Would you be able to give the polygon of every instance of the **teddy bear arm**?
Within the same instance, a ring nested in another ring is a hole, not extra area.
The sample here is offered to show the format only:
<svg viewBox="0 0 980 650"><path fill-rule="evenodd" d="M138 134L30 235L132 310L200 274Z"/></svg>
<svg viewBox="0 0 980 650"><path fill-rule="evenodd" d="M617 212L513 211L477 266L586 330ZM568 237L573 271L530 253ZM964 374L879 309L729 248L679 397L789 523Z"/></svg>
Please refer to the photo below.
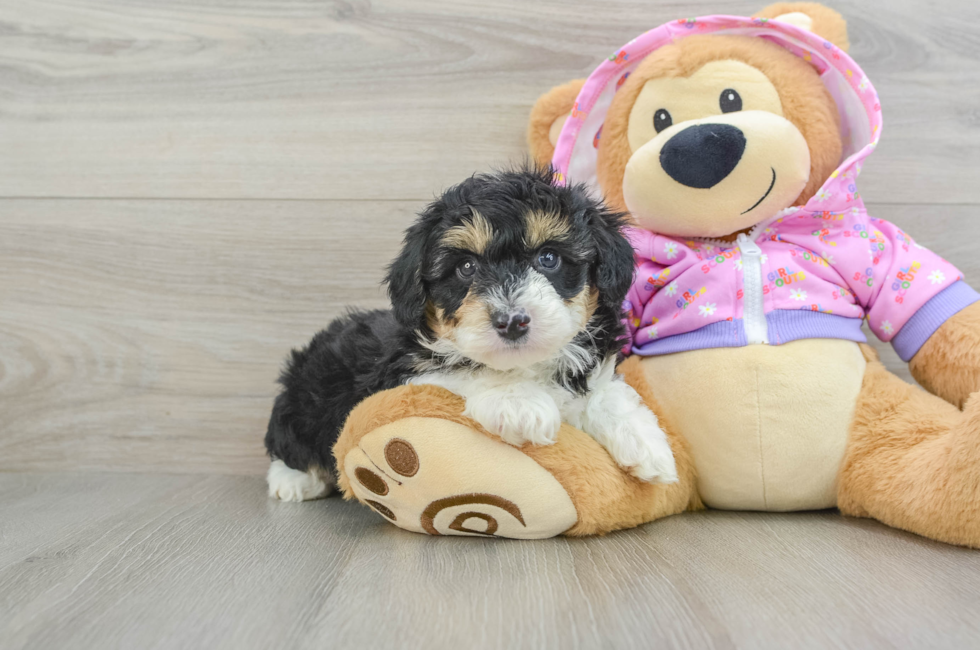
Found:
<svg viewBox="0 0 980 650"><path fill-rule="evenodd" d="M980 390L980 301L960 311L944 323L928 340L910 362L910 370L914 378L930 392L961 408L972 393Z"/></svg>

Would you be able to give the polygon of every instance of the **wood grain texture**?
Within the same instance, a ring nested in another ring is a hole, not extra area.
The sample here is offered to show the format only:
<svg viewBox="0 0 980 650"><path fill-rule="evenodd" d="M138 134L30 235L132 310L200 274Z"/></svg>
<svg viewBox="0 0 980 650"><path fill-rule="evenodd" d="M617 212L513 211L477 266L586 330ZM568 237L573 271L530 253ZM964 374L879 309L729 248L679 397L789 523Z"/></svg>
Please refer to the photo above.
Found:
<svg viewBox="0 0 980 650"><path fill-rule="evenodd" d="M367 648L534 647L808 648L977 647L980 643L980 554L826 512L789 515L714 512L687 514L600 539L523 542L429 538L398 531L365 508L333 499L295 506L265 499L262 439L282 358L350 304L374 308L386 304L379 282L405 227L426 200L469 174L522 157L526 116L534 99L554 84L585 75L613 48L647 28L687 15L754 12L767 2L673 1L368 0L6 0L0 3L0 473L0 497L0 648ZM980 4L957 0L934 10L908 0L831 1L849 19L853 55L876 85L885 110L885 132L860 181L873 215L892 220L979 281L980 135ZM889 368L911 379L889 347L877 344Z"/></svg>
<svg viewBox="0 0 980 650"><path fill-rule="evenodd" d="M333 498L301 505L267 501L261 478L123 475L0 474L0 646L7 650L57 648L408 648L812 648L975 647L980 641L980 553L935 543L870 522L821 512L790 515L712 512L682 515L604 538L528 542L426 537L398 530L362 506Z"/></svg>
<svg viewBox="0 0 980 650"><path fill-rule="evenodd" d="M389 202L3 201L0 207L0 305L0 469L67 468L211 472L261 472L264 466L262 441L279 367L290 347L302 345L349 303L373 308L388 304L380 285L386 263L393 255L416 206Z"/></svg>
<svg viewBox="0 0 980 650"><path fill-rule="evenodd" d="M308 0L223 2L219 0L6 0L0 12L0 196L244 198L423 199L472 172L523 156L526 119L534 99L552 86L588 74L609 52L641 31L683 16L717 13L750 14L767 3L723 0L670 1L624 0L598 5L588 0L443 2L438 0L334 1ZM980 5L963 0L931 10L911 0L831 1L850 22L852 53L879 90L885 116L884 139L862 178L863 194L871 200L930 204L980 202L976 173L980 160L980 36Z"/></svg>
<svg viewBox="0 0 980 650"><path fill-rule="evenodd" d="M408 202L258 201L0 200L0 305L0 470L72 470L259 473L267 466L261 441L276 388L274 382L288 349L302 345L349 304L378 308L388 303L380 287L386 262L396 253L403 230L420 204ZM893 221L959 266L971 278L980 278L980 261L974 253L980 227L972 206L921 206L869 205L871 213ZM908 371L888 345L878 345L889 368L911 381Z"/></svg>
<svg viewBox="0 0 980 650"><path fill-rule="evenodd" d="M372 308L386 303L377 283L413 213L432 195L470 173L522 155L524 122L533 99L552 84L587 73L606 52L639 30L680 15L717 12L750 13L759 5L741 2L619 2L600 8L584 2L311 2L168 2L101 0L19 1L0 4L0 196L47 197L0 200L0 469L257 473L264 468L261 440L279 366L289 347L300 345L350 303ZM980 138L976 120L980 43L966 26L980 10L966 2L955 12L923 12L906 0L841 5L852 26L853 53L877 82L889 116L889 95L897 113L860 180L875 214L895 221L977 279L980 268L970 247L980 233L974 207L979 201ZM888 346L878 346L890 367L908 380L909 374ZM149 197L140 199L65 199L61 197ZM352 200L296 200L308 197L348 197Z"/></svg>

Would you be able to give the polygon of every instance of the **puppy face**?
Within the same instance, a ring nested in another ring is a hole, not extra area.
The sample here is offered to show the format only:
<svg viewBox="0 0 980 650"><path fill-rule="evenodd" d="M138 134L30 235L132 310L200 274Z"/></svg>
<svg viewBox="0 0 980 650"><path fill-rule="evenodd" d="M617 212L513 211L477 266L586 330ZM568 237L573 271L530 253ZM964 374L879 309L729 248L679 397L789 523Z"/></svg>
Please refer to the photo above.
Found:
<svg viewBox="0 0 980 650"><path fill-rule="evenodd" d="M577 188L553 187L549 172L528 171L474 177L454 188L430 206L407 234L404 250L391 268L389 290L396 316L403 325L419 331L430 349L443 355L463 358L501 371L552 360L581 333L586 332L601 306L621 305L632 276L632 250L619 231L621 221Z"/></svg>
<svg viewBox="0 0 980 650"><path fill-rule="evenodd" d="M426 274L429 290L427 324L437 337L450 344L465 357L497 369L506 369L539 362L553 357L584 328L596 309L597 290L590 280L589 270L596 257L583 233L573 233L573 222L568 215L517 209L513 214L493 214L492 222L475 206L469 216L461 216L439 239Z"/></svg>

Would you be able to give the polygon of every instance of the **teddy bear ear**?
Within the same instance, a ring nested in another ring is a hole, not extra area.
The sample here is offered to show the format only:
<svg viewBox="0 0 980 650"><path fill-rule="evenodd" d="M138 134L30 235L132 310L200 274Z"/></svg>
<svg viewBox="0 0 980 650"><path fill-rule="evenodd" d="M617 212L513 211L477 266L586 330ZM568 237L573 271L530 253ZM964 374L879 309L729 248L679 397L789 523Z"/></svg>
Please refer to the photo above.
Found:
<svg viewBox="0 0 980 650"><path fill-rule="evenodd" d="M530 114L527 137L530 153L535 162L544 168L551 162L560 132L572 109L585 80L579 79L557 86L538 98Z"/></svg>
<svg viewBox="0 0 980 650"><path fill-rule="evenodd" d="M816 3L807 3L781 2L769 6L757 13L755 17L776 19L793 24L820 36L846 52L849 46L846 23L841 14L823 5Z"/></svg>

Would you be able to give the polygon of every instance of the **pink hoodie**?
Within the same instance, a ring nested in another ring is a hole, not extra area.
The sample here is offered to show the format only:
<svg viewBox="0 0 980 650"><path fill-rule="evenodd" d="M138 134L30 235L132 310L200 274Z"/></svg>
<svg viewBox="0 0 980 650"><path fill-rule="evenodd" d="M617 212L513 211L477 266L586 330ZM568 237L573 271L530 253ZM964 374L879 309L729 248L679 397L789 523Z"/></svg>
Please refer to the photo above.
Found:
<svg viewBox="0 0 980 650"><path fill-rule="evenodd" d="M714 16L670 22L631 41L600 65L587 80L559 138L553 162L560 179L596 185L596 147L602 123L621 79L655 49L690 34L720 33L756 36L775 42L814 65L838 104L845 146L843 162L806 205L783 210L731 244L703 239L682 240L634 228L628 233L636 251L637 274L626 304L632 353L647 356L718 347L735 347L758 343L781 344L805 338L832 338L863 342L862 319L867 318L872 331L883 341L891 341L903 360L908 361L946 320L980 298L963 280L958 270L939 256L921 247L895 225L868 215L855 185L864 158L874 150L881 132L881 114L876 92L859 67L843 51L816 35L781 21L727 16Z"/></svg>

